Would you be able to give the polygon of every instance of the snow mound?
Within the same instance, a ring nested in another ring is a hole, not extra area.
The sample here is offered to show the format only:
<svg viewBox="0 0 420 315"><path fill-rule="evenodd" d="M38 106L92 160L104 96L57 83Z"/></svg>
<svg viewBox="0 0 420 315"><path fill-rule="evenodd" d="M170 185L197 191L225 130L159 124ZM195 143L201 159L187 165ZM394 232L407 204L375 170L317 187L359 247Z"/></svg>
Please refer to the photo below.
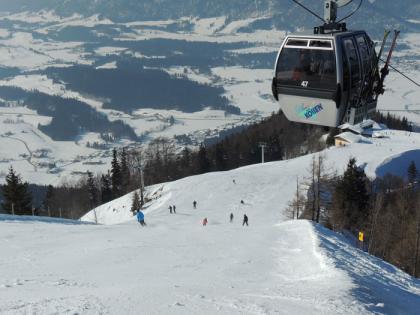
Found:
<svg viewBox="0 0 420 315"><path fill-rule="evenodd" d="M387 158L377 169L376 173L378 177L382 177L386 175L386 174L390 174L398 176L407 177L407 170L408 166L412 161L417 162L416 165L419 165L420 159L420 149L412 150Z"/></svg>

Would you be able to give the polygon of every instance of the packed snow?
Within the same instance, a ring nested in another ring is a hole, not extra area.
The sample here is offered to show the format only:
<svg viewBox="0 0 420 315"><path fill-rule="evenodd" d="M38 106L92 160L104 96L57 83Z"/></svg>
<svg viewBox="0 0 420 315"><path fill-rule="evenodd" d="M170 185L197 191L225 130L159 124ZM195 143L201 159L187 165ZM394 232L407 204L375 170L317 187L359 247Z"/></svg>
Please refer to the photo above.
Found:
<svg viewBox="0 0 420 315"><path fill-rule="evenodd" d="M147 227L141 227L130 214L131 194L99 207L83 218L83 222L99 221L105 225L81 225L79 221L42 222L26 217L21 221L7 216L0 217L0 273L4 275L0 281L0 314L48 314L59 313L98 314L102 313L121 314L342 314L417 314L420 307L420 281L416 280L394 267L357 249L343 237L306 221L287 221L285 207L293 194L295 177L307 175L312 155L290 160L250 166L226 172L211 173L147 187L145 212ZM369 176L375 176L378 166L384 167L391 162L393 156L407 152L409 147L419 148L420 135L387 130L389 138L373 139L374 144L353 144L343 148L333 148L325 151L326 162L342 173L349 156L355 156L359 164L364 166ZM249 226L241 226L244 213L249 216ZM176 205L176 214L169 214L169 205ZM205 217L210 221L206 227L200 224ZM233 223L228 222L230 213L234 214ZM193 207L193 200L197 201L197 208ZM406 167L400 164L400 173Z"/></svg>

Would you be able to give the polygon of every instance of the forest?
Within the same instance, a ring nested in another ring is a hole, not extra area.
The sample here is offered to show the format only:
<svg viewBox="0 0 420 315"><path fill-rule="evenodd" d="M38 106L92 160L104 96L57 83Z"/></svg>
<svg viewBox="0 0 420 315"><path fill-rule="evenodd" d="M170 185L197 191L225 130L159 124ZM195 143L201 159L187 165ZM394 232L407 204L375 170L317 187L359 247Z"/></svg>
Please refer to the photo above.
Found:
<svg viewBox="0 0 420 315"><path fill-rule="evenodd" d="M221 87L216 87L191 81L184 77L174 77L161 70L144 68L141 62L131 58L117 63L118 69L98 69L88 66L76 66L65 68L51 68L47 69L47 75L57 81L65 81L68 89L107 100L104 104L104 108L111 108L129 113L140 108L149 108L170 110L174 109L189 113L199 111L206 107L223 110L236 114L240 113L240 109L229 104L228 99L222 95L226 91Z"/></svg>
<svg viewBox="0 0 420 315"><path fill-rule="evenodd" d="M59 141L64 141L73 140L82 133L88 132L107 133L113 135L113 139L126 138L136 141L137 137L132 128L121 121L115 121L111 122L104 114L100 113L87 104L77 100L48 95L44 93L33 91L29 92L16 87L12 87L0 86L0 96L6 100L19 102L31 109L35 110L38 114L52 117L51 123L47 125L39 125L38 128L54 140Z"/></svg>
<svg viewBox="0 0 420 315"><path fill-rule="evenodd" d="M335 170L327 167L325 157L321 154L314 158L309 166L307 177L296 184L296 192L287 210L291 219L306 219L322 224L328 228L343 234L358 248L378 257L397 266L406 272L416 277L420 277L420 259L419 255L420 237L420 173L418 169L419 161L412 161L405 167L407 176L401 177L389 174L381 178L369 179L366 175L363 168L358 166L356 158L351 158L343 175L338 176ZM308 194L302 193L308 188Z"/></svg>

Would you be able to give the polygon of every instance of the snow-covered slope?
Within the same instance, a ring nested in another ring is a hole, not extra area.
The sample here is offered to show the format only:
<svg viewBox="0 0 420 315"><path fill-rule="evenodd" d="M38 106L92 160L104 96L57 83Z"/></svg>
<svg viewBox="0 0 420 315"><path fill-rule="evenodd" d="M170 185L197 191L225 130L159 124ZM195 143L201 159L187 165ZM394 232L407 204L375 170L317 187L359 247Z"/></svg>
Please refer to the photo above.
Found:
<svg viewBox="0 0 420 315"><path fill-rule="evenodd" d="M180 209L190 209L193 201L197 200L201 210L210 211L204 213L212 216L213 220L224 221L226 214L232 212L237 215L249 212L254 221L263 223L272 222L285 218L282 211L287 205L293 194L297 176L301 182L308 175L310 162L315 154L300 157L295 159L250 166L226 172L212 173L182 179L178 181L157 185L148 188L147 195L152 201L148 203L146 213L152 215L162 215L169 211L168 207L174 203ZM405 177L410 161L420 161L420 134L391 130L381 130L382 138L363 138L363 143L357 143L344 147L333 147L325 150L320 153L325 159L326 171L342 173L351 157L356 157L358 165L362 166L369 177L383 176L388 173ZM130 194L101 206L88 214L81 219L92 222L96 220L102 224L113 224L125 222L132 219L130 211L132 195ZM258 214L264 212L263 218ZM244 204L239 203L243 200Z"/></svg>
<svg viewBox="0 0 420 315"><path fill-rule="evenodd" d="M420 307L420 281L412 278L390 265L355 248L339 235L306 221L286 221L285 206L292 195L295 177L306 175L311 156L306 156L294 160L251 166L228 172L200 175L147 188L147 197L151 200L145 212L147 227L141 228L129 213L131 194L98 208L84 217L84 221L97 220L108 225L87 225L72 221L32 220L29 216L22 219L0 216L0 314L243 314L417 314ZM406 168L400 157L420 158L420 135L386 130L388 138L371 140L373 144L356 144L343 148L333 148L323 152L329 165L341 172L350 156L355 156L370 176L375 176L378 168L404 173ZM241 218L246 212L250 226L242 226ZM177 214L169 214L168 205L176 205ZM205 216L210 223L205 227L200 224ZM233 223L228 222L231 211L234 215ZM197 200L197 209L193 209L193 200ZM401 167L397 170L394 164L399 161Z"/></svg>

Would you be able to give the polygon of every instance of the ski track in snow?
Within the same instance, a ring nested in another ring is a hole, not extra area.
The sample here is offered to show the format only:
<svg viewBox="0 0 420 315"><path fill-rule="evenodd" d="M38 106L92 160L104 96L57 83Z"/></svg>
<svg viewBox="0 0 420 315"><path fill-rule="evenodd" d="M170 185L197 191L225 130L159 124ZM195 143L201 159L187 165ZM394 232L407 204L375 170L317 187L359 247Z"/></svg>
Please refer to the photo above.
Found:
<svg viewBox="0 0 420 315"><path fill-rule="evenodd" d="M316 229L320 238L320 247L326 250L328 256L333 259L337 268L344 270L350 275L356 285L352 294L358 298L366 306L368 310L374 313L393 314L415 314L420 308L420 281L413 278L392 265L381 260L373 256L368 255L355 247L357 244L351 244L341 236L334 233L318 225Z"/></svg>

